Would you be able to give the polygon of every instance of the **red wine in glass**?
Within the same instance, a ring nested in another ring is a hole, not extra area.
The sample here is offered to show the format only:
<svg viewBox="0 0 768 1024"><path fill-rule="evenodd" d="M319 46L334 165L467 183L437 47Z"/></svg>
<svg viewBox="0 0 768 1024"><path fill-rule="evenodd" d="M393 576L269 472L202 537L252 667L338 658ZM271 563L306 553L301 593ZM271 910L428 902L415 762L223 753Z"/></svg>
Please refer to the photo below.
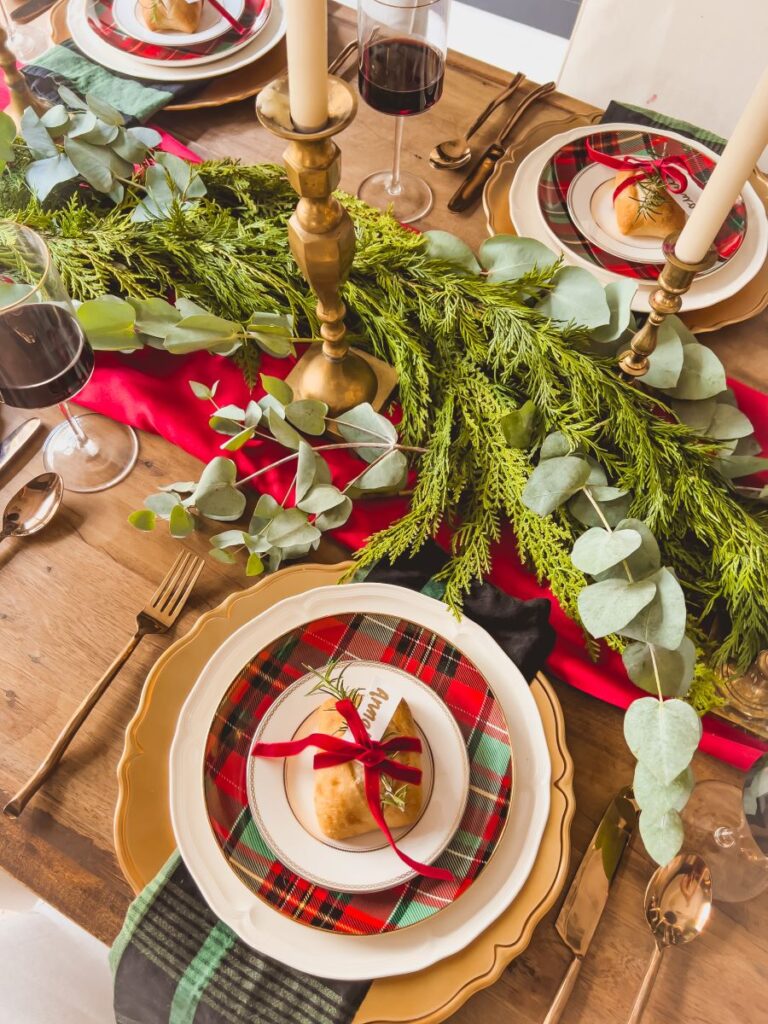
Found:
<svg viewBox="0 0 768 1024"><path fill-rule="evenodd" d="M20 408L44 408L59 404L73 397L85 386L94 368L94 354L77 319L67 310L51 301L24 305L0 314L0 403Z"/></svg>
<svg viewBox="0 0 768 1024"><path fill-rule="evenodd" d="M401 38L392 38L373 42L365 47L359 66L359 91L364 100L373 108L389 115L404 116L423 113L437 102L442 94L445 66L444 56L436 49L423 41Z"/></svg>

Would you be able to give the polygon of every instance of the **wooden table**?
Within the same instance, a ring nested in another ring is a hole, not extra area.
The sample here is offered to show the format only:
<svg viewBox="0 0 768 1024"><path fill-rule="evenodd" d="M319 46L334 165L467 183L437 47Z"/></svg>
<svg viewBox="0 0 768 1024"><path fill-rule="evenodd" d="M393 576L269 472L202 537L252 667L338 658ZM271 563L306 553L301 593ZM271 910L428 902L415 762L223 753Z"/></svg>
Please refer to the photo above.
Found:
<svg viewBox="0 0 768 1024"><path fill-rule="evenodd" d="M133 473L120 486L99 495L66 495L64 509L46 532L26 541L11 540L0 546L0 798L4 803L42 758L65 719L132 630L134 616L178 550L164 532L139 536L125 519L159 483L196 475L198 463L158 437L142 435L140 459ZM112 818L116 794L115 768L143 679L169 638L146 639L92 715L55 775L17 822L0 817L0 865L101 939L109 943L119 930L131 893L116 863L112 841ZM692 946L673 951L663 969L645 1019L648 1024L667 1024L672 1018L685 1024L761 1024L768 1004L768 894L746 905L720 905L706 933ZM613 1024L626 1018L651 950L651 939L642 916L642 896L651 868L640 842L634 841L563 1021ZM622 739L621 712L558 683L575 769L577 812L572 831L574 871L614 790L631 779L634 762ZM475 246L486 234L482 210L456 218L445 209L457 177L430 172L425 156L436 141L454 136L507 78L503 72L455 54L448 65L444 98L434 109L406 125L404 167L427 174L436 191L436 206L425 225L453 230ZM513 962L497 984L472 998L453 1020L469 1024L491 1021L540 1022L570 957L553 930L554 911L539 927L526 953ZM251 101L218 110L164 117L167 126L211 155L236 156L248 161L279 160L282 144L257 127ZM390 160L391 123L362 104L358 118L340 141L344 156L343 186L353 191L362 177ZM734 376L768 391L768 360L764 355L766 316L707 337ZM241 569L209 561L190 605L175 630L176 637L188 630L198 615L244 584ZM0 505L40 467L39 453L1 481ZM701 754L695 760L696 776L740 783L739 773ZM337 8L332 16L331 53L353 34L352 13ZM550 106L569 111L591 108L554 93ZM22 416L12 411L1 416L3 434ZM551 109L532 110L528 124L552 115ZM321 554L335 562L340 551L327 543ZM208 544L199 535L189 545L204 554ZM494 134L490 127L478 141L480 146ZM45 413L46 425L56 423L56 413Z"/></svg>

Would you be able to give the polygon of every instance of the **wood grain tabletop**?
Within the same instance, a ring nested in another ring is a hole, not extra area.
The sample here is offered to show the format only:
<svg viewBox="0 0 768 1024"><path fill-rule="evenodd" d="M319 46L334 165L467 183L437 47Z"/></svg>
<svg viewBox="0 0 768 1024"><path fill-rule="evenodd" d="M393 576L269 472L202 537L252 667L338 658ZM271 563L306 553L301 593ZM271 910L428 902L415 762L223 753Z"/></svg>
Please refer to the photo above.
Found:
<svg viewBox="0 0 768 1024"><path fill-rule="evenodd" d="M66 719L132 632L135 615L179 551L164 531L140 536L125 520L160 483L196 475L200 463L156 436L142 434L139 462L125 482L99 495L66 494L62 511L46 531L28 540L10 539L0 548L0 799L4 803L41 760ZM169 642L188 630L199 615L245 584L241 566L227 567L209 560L191 601L171 635L145 639L81 731L55 774L16 822L0 816L0 865L102 940L110 942L117 934L132 894L115 860L112 837L118 759L146 672ZM748 904L719 905L705 934L692 945L669 952L646 1015L646 1024L763 1024L768 1003L768 893ZM562 1024L614 1024L626 1019L653 945L642 912L642 895L652 867L637 839L628 853ZM487 234L482 208L460 216L449 214L445 203L459 181L457 174L432 172L425 158L435 142L458 135L509 75L455 53L449 60L444 97L430 112L406 124L404 167L426 175L436 192L436 206L421 226L449 229L477 246ZM609 799L632 778L633 760L623 741L621 712L557 682L575 767L576 816L573 824L571 873L575 870ZM541 1021L570 959L553 928L557 907L538 928L527 951L510 965L498 983L473 997L451 1020L465 1024ZM251 101L217 109L163 116L164 125L208 156L234 156L250 162L280 159L282 144L257 126ZM352 192L365 175L391 160L392 122L361 104L357 120L339 140L343 156L343 186ZM731 375L768 392L765 314L750 322L702 337L719 353ZM520 132L545 118L593 109L556 93L521 122ZM42 470L39 450L0 479L0 507L24 481ZM693 763L698 779L714 778L740 784L740 773L702 754ZM354 33L353 14L335 7L331 19L331 55ZM0 436L24 417L15 410L1 410ZM326 540L320 560L336 561L345 553ZM204 535L189 538L189 546L203 554L208 548ZM478 147L492 139L495 119L478 138ZM48 427L58 422L55 410L42 414Z"/></svg>

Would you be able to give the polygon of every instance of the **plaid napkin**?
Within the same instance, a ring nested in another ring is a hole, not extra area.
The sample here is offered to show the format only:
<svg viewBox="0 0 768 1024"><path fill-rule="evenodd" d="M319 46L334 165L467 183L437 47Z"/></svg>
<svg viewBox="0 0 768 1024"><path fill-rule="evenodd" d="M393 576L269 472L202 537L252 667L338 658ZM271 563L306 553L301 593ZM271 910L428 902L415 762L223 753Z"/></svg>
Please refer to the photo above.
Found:
<svg viewBox="0 0 768 1024"><path fill-rule="evenodd" d="M114 974L114 1005L117 1024L350 1024L371 983L328 981L289 968L245 945L208 907L176 852L131 906L109 956ZM524 602L504 594L489 584L478 584L465 602L466 614L485 627L530 680L543 665L554 645L554 632L549 623L549 601L542 599ZM415 558L397 563L394 567L377 567L366 577L370 581L395 583L439 597L442 587L431 579L447 557L436 545L426 545Z"/></svg>
<svg viewBox="0 0 768 1024"><path fill-rule="evenodd" d="M601 123L624 122L665 130L674 131L689 138L696 140L718 153L722 153L727 141L716 134L685 121L662 114L656 111L616 101L611 101L601 119Z"/></svg>
<svg viewBox="0 0 768 1024"><path fill-rule="evenodd" d="M71 40L52 47L22 69L32 91L47 104L52 105L60 102L57 90L60 85L66 85L80 95L93 92L119 110L124 116L128 125L142 123L163 107L188 95L200 87L201 82L159 83L119 74L91 61L80 52Z"/></svg>

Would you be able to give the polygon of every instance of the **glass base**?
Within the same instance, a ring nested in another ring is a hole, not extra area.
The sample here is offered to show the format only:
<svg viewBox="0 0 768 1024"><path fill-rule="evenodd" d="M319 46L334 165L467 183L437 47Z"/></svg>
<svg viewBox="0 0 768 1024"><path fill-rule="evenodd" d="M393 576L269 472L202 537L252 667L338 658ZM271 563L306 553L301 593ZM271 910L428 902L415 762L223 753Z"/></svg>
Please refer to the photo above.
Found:
<svg viewBox="0 0 768 1024"><path fill-rule="evenodd" d="M400 184L397 191L392 190L392 171L380 171L372 174L363 180L358 190L358 197L371 206L390 212L396 220L403 224L408 224L424 216L431 210L434 200L433 192L426 181L414 174L403 171L400 176Z"/></svg>
<svg viewBox="0 0 768 1024"><path fill-rule="evenodd" d="M682 813L685 830L684 852L696 853L704 859L711 872L713 899L725 902L741 902L754 898L768 888L768 857L764 856L754 839L744 816L741 790L735 786L715 781L705 781L696 786Z"/></svg>
<svg viewBox="0 0 768 1024"><path fill-rule="evenodd" d="M73 417L85 435L85 440L81 444L67 419L49 433L43 448L43 460L46 470L58 473L62 477L66 490L84 493L101 491L111 487L124 479L134 466L138 453L138 440L132 428L95 413L90 413Z"/></svg>

